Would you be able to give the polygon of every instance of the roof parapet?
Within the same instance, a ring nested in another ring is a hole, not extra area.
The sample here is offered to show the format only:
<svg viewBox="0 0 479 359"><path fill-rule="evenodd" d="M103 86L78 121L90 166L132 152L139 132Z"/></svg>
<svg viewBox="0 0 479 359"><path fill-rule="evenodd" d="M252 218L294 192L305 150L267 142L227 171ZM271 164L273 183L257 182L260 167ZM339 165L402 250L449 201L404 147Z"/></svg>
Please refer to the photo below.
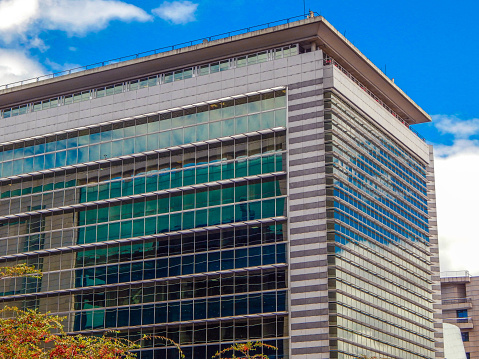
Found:
<svg viewBox="0 0 479 359"><path fill-rule="evenodd" d="M202 39L173 46L171 50L164 52L158 52L153 54L103 66L91 68L61 76L0 90L0 106L3 107L63 94L149 75L159 71L166 71L249 52L294 42L314 44L333 58L343 67L372 91L389 107L410 125L432 121L431 117L408 96L336 29L320 15L292 22L289 21L296 18L284 19L285 23L271 27L274 22L240 30L249 30L263 26L260 30L248 31L235 35L231 32L219 35L228 36L217 39L210 37L205 43ZM174 48L187 43L187 47Z"/></svg>

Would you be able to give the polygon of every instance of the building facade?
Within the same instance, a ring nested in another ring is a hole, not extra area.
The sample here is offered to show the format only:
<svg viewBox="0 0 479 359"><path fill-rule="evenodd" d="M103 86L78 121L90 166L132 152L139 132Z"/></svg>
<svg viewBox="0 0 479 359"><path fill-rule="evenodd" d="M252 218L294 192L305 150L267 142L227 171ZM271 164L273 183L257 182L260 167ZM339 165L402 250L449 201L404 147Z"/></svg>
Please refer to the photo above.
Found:
<svg viewBox="0 0 479 359"><path fill-rule="evenodd" d="M438 314L440 296L432 150L409 126L431 118L322 17L315 17L30 84L5 89L0 94L1 121L0 134L0 259L3 265L34 264L44 272L43 279L5 279L0 290L4 304L40 309L67 317L66 324L68 332L93 334L114 329L133 341L147 334L164 335L180 343L187 358L204 359L234 342L258 339L279 349L264 352L274 358L353 358L362 354L392 358L443 358L441 325ZM175 358L177 350L154 340L144 342L140 358Z"/></svg>
<svg viewBox="0 0 479 359"><path fill-rule="evenodd" d="M479 322L479 277L471 276L468 271L455 271L441 273L442 312L443 322L455 325L460 328L460 330L467 358L474 358L479 357L479 333L474 327L474 322Z"/></svg>

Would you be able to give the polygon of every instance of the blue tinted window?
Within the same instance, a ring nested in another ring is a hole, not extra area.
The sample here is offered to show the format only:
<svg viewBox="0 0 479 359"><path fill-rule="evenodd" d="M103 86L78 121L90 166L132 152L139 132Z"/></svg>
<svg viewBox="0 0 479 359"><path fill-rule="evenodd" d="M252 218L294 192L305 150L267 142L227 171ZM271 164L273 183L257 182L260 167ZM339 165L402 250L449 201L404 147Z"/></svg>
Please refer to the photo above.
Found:
<svg viewBox="0 0 479 359"><path fill-rule="evenodd" d="M468 316L468 310L466 309L462 309L464 310L457 310L457 318L467 318Z"/></svg>

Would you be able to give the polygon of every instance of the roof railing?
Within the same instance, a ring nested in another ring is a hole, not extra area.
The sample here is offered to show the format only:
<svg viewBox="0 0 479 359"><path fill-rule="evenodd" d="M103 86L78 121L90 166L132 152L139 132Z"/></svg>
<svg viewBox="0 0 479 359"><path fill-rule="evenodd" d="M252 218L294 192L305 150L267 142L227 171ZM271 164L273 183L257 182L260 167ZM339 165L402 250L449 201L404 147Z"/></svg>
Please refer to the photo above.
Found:
<svg viewBox="0 0 479 359"><path fill-rule="evenodd" d="M300 15L253 26L231 31L211 36L154 49L105 61L95 63L58 72L48 74L24 80L2 85L0 85L0 90L4 90L10 88L38 82L44 80L55 78L72 74L78 72L84 71L126 61L140 58L195 45L220 39L251 32L272 27L286 24L308 18L319 16L318 12L311 12L308 14Z"/></svg>
<svg viewBox="0 0 479 359"><path fill-rule="evenodd" d="M448 271L440 272L440 276L441 278L460 277L470 277L470 275L469 271L465 270L460 270L462 271Z"/></svg>

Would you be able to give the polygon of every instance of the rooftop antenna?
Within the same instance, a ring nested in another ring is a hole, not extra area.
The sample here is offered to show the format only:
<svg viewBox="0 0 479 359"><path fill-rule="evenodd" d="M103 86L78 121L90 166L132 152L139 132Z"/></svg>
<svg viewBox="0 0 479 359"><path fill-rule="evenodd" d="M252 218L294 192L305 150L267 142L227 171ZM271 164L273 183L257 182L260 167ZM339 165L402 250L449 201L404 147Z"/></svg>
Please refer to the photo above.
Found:
<svg viewBox="0 0 479 359"><path fill-rule="evenodd" d="M303 0L303 15L306 16L306 11L305 0Z"/></svg>

